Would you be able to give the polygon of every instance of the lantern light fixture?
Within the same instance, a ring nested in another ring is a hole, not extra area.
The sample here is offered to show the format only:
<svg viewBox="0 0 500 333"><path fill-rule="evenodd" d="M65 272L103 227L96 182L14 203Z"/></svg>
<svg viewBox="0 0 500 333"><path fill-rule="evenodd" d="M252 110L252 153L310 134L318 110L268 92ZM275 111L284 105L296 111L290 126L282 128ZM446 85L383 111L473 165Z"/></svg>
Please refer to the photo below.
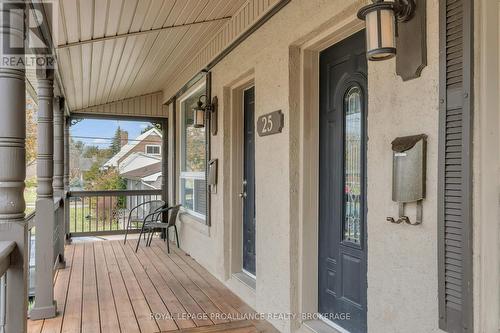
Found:
<svg viewBox="0 0 500 333"><path fill-rule="evenodd" d="M422 70L427 65L426 52L426 0L395 0L391 1L377 0L372 0L373 3L363 7L357 13L358 18L366 22L366 45L367 49L366 54L368 60L373 61L380 61L390 59L397 55L396 62L396 73L402 77L404 81L419 77Z"/></svg>
<svg viewBox="0 0 500 333"><path fill-rule="evenodd" d="M206 120L211 114L215 112L215 109L214 104L207 102L207 95L204 94L199 97L196 107L193 108L194 116L194 118L193 127L198 128L204 128L205 126ZM205 102L202 101L202 99L205 99Z"/></svg>
<svg viewBox="0 0 500 333"><path fill-rule="evenodd" d="M362 7L358 12L358 18L366 21L366 30L367 58L372 61L379 61L389 59L396 56L396 48L397 26L398 22L405 22L411 19L415 9L415 4L414 0L397 0L393 1L373 0L372 4Z"/></svg>

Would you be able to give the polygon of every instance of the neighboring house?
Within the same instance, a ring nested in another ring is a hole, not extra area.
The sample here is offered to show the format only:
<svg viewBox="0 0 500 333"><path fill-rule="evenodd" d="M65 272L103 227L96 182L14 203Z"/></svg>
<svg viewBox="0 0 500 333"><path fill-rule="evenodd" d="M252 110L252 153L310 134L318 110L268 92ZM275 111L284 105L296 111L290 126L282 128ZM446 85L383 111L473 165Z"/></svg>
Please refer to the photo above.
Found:
<svg viewBox="0 0 500 333"><path fill-rule="evenodd" d="M161 158L146 155L141 153L135 153L130 156L130 163L119 169L120 175L127 180L127 189L161 189Z"/></svg>
<svg viewBox="0 0 500 333"><path fill-rule="evenodd" d="M127 182L127 189L161 189L161 180L157 181L161 178L161 156L151 155L140 153L132 153L121 162L118 168L119 173Z"/></svg>
<svg viewBox="0 0 500 333"><path fill-rule="evenodd" d="M161 165L161 144L162 136L160 130L153 128L139 136L131 142L123 144L119 152L104 164L103 168L115 167L119 173L126 181L126 190L140 190L161 189L162 180ZM138 197L128 197L127 202L127 207L131 208L139 204L145 199L142 195Z"/></svg>
<svg viewBox="0 0 500 333"><path fill-rule="evenodd" d="M119 167L122 162L129 156L134 153L143 153L149 155L161 157L161 145L162 135L160 131L156 128L152 128L139 136L131 142L122 142L122 146L119 152L109 159L102 167Z"/></svg>
<svg viewBox="0 0 500 333"><path fill-rule="evenodd" d="M81 157L77 155L73 159L75 163L75 167L71 168L72 179L70 185L70 189L73 191L79 191L84 190L84 181L83 177L84 173L90 170L92 166L97 160L94 158Z"/></svg>

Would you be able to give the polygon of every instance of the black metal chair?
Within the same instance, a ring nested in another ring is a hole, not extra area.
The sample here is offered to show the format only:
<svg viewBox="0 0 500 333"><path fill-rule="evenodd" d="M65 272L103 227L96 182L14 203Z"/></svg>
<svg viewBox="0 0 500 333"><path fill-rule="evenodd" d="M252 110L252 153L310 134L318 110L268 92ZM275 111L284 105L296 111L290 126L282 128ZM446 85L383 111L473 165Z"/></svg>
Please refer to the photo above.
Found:
<svg viewBox="0 0 500 333"><path fill-rule="evenodd" d="M177 246L179 249L180 245L176 223L177 218L181 205L178 205L170 207L164 208L159 209L145 217L139 238L137 243L136 250L137 253L139 247L142 235L148 233L147 239L145 235L146 245L150 247L154 233L157 230L165 230L166 234L167 252L170 253L169 240L169 230L172 226L174 228ZM164 213L168 215L168 222L162 222L162 217Z"/></svg>
<svg viewBox="0 0 500 333"><path fill-rule="evenodd" d="M145 217L144 215L148 216L160 209L165 207L166 203L162 200L149 200L151 201L146 201L132 208L129 213L127 223L125 235L124 244L125 244L127 240L127 236L130 229L130 227L133 222L137 223L144 222ZM132 217L134 211L137 211L135 219ZM139 208L143 208L143 212L139 213Z"/></svg>

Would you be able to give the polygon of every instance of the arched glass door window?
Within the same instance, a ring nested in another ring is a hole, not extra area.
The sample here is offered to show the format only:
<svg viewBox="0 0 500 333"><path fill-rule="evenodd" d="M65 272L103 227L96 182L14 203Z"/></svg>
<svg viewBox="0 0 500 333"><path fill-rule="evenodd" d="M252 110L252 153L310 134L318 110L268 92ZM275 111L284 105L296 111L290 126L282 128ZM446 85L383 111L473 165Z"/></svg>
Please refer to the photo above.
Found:
<svg viewBox="0 0 500 333"><path fill-rule="evenodd" d="M362 156L362 138L363 134L362 125L362 89L358 86L352 86L347 91L344 97L344 190L343 214L344 224L344 228L343 233L345 241L360 244L361 240L362 207L361 205L363 192L362 169L363 165Z"/></svg>

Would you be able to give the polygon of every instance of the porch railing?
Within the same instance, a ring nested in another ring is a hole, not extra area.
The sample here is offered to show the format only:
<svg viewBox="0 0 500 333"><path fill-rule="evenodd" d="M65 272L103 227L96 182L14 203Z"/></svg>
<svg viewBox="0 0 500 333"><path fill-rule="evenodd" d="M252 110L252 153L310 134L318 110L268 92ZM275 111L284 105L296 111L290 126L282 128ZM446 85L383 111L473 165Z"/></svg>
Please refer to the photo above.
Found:
<svg viewBox="0 0 500 333"><path fill-rule="evenodd" d="M125 233L130 210L136 206L144 202L154 200L161 200L162 196L162 190L109 190L107 191L73 191L68 193L69 216L67 228L69 229L69 237L108 235ZM135 221L142 219L146 212L139 209L133 211L132 219ZM132 224L129 232L138 232L139 224Z"/></svg>
<svg viewBox="0 0 500 333"><path fill-rule="evenodd" d="M25 217L25 222L28 226L28 294L29 298L33 298L35 293L35 262L36 264L35 257L35 252L36 232L35 223L36 211L33 211Z"/></svg>
<svg viewBox="0 0 500 333"><path fill-rule="evenodd" d="M4 241L0 241L0 289L0 333L5 333L6 317L7 302L6 295L7 297L8 288L6 278L6 273L10 266L10 257L16 246L15 242Z"/></svg>
<svg viewBox="0 0 500 333"><path fill-rule="evenodd" d="M64 207L64 200L61 198L57 198L54 203L54 218L55 220L53 234L53 242L54 252L53 263L56 264L58 263L60 258L64 256L64 250L65 232L64 228L65 224Z"/></svg>

